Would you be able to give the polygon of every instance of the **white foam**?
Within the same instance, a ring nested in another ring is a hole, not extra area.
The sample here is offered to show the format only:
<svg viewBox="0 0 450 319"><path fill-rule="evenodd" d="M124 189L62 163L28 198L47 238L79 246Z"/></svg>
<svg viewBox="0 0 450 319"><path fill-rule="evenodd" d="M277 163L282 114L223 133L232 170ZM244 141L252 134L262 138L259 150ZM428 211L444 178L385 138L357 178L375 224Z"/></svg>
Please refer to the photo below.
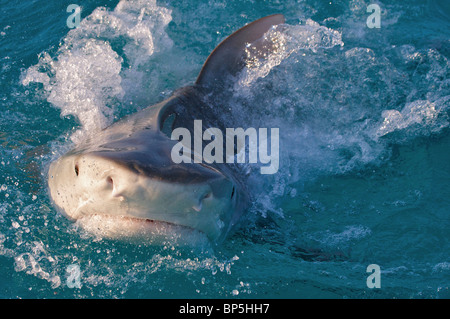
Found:
<svg viewBox="0 0 450 319"><path fill-rule="evenodd" d="M434 271L432 272L446 272L450 271L450 262L441 262L433 266L432 270Z"/></svg>
<svg viewBox="0 0 450 319"><path fill-rule="evenodd" d="M434 104L426 100L421 100L406 104L404 108L400 111L394 110L386 110L382 112L383 122L377 132L377 136L383 136L396 130L401 130L409 127L415 124L421 124L430 126L432 122L436 120L437 116L437 111Z"/></svg>
<svg viewBox="0 0 450 319"><path fill-rule="evenodd" d="M337 232L337 233L329 231L330 230L316 232L315 234L311 234L307 237L317 241L326 246L339 247L348 243L354 241L358 240L370 235L371 231L368 227L361 225L354 225L350 226L346 226L342 232Z"/></svg>
<svg viewBox="0 0 450 319"><path fill-rule="evenodd" d="M55 58L46 53L42 53L38 64L29 68L24 75L22 82L25 86L32 82L42 83L47 96L47 100L61 110L61 116L74 115L81 121L82 129L72 136L73 142L78 142L88 134L94 134L112 123L116 112L115 105L122 100L128 89L136 87L136 77L142 76L142 68L152 55L160 48L168 48L172 47L172 42L165 32L165 28L171 20L171 10L157 6L155 0L137 0L133 1L121 0L113 11L100 7L94 10L89 16L82 20L79 27L71 30L63 40ZM119 55L119 51L124 52Z"/></svg>
<svg viewBox="0 0 450 319"><path fill-rule="evenodd" d="M275 49L261 59L254 58L246 60L246 67L239 77L239 81L236 82L235 88L237 92L248 86L259 78L267 76L272 69L279 65L293 53L297 53L301 50L308 50L315 52L320 49L331 48L335 46L343 46L342 37L341 32L327 28L308 18L305 25L280 25L272 28L264 35L264 39L269 39L274 45ZM255 47L247 46L247 56L251 57L258 56L257 52L253 52Z"/></svg>
<svg viewBox="0 0 450 319"><path fill-rule="evenodd" d="M35 276L40 279L46 280L50 283L52 288L58 288L61 284L61 279L54 268L57 262L45 249L42 243L36 241L25 245L32 251L19 254L14 257L15 261L15 271L20 272L25 271L27 274ZM49 267L53 270L49 271L45 271L45 269Z"/></svg>
<svg viewBox="0 0 450 319"><path fill-rule="evenodd" d="M209 246L209 242L206 236L201 232L188 228L162 222L153 222L128 218L115 217L111 216L94 215L84 217L77 220L75 226L79 226L89 234L95 236L97 240L107 239L114 240L118 240L152 246L159 246L163 245L178 246L205 247Z"/></svg>

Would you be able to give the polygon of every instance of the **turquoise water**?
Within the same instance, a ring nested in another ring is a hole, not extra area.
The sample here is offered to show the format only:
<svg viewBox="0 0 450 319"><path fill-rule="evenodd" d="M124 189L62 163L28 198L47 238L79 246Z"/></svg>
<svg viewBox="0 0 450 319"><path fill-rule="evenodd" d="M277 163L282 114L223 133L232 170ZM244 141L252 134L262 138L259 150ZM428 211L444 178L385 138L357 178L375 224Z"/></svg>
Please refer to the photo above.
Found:
<svg viewBox="0 0 450 319"><path fill-rule="evenodd" d="M82 8L80 27L68 29L66 7L75 1L1 1L0 30L0 144L1 159L0 170L0 298L356 298L450 298L450 133L449 129L450 91L450 7L447 1L375 1L380 7L380 28L369 28L367 7L371 1L143 1L76 1ZM55 211L47 194L46 175L47 165L89 133L105 127L121 117L163 99L179 87L193 82L210 51L226 36L247 23L271 13L284 13L287 25L273 31L283 46L262 65L247 68L236 80L235 93L226 106L233 112L222 119L231 126L280 127L280 169L277 174L264 176L250 166L248 182L255 198L242 226L219 247L131 244L93 236ZM366 282L370 263L379 265L381 287L369 289ZM74 286L71 264L80 269L79 284Z"/></svg>

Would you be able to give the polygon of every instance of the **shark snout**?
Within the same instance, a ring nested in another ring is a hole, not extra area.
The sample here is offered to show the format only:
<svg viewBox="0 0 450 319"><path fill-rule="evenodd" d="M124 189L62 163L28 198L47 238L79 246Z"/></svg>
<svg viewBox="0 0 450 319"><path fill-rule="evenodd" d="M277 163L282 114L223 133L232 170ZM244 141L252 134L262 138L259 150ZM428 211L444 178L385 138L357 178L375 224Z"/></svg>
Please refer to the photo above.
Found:
<svg viewBox="0 0 450 319"><path fill-rule="evenodd" d="M82 154L63 157L51 165L49 172L49 181L50 191L56 205L70 218L76 220L87 216L96 215L132 218L138 220L157 222L186 227L202 232L215 241L220 238L228 229L236 201L236 190L233 182L218 172L198 164L192 164L183 168L180 175L180 170L175 177L163 169L171 170L170 166L160 166L160 170L156 174L150 165L140 166L138 162L124 161L108 158L103 154Z"/></svg>

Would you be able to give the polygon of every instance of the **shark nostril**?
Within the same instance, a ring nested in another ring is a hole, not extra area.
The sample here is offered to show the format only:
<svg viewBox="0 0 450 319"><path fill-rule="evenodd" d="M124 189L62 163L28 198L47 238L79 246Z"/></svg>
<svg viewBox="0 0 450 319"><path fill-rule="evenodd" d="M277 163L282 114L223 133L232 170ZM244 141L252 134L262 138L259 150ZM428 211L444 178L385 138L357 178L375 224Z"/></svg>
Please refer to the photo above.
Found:
<svg viewBox="0 0 450 319"><path fill-rule="evenodd" d="M200 212L202 208L203 204L203 200L211 197L211 192L207 192L209 193L205 193L202 197L200 197L198 204L194 205L193 208L195 211Z"/></svg>
<svg viewBox="0 0 450 319"><path fill-rule="evenodd" d="M235 187L232 188L231 199L234 197L235 191Z"/></svg>

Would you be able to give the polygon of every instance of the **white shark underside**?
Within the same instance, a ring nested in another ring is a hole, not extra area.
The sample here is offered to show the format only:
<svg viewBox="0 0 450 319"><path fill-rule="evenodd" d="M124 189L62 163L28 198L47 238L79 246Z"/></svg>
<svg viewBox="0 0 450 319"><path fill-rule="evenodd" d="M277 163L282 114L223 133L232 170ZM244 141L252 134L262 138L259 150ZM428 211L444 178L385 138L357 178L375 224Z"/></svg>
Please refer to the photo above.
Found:
<svg viewBox="0 0 450 319"><path fill-rule="evenodd" d="M212 127L221 128L223 124L211 113L211 108L222 106L206 104L204 96L221 96L233 85L233 78L244 68L247 51L246 47L250 44L256 47L257 58L262 58L274 47L270 40L262 37L272 26L284 23L283 15L272 15L251 23L229 36L211 53L201 71L195 84L178 90L168 99L125 118L105 129L95 136L88 139L50 165L48 180L51 198L62 213L69 218L78 221L87 231L100 232L102 236L116 238L133 238L150 241L157 237L183 240L202 232L212 243L220 243L236 224L249 201L249 195L239 173L228 164L176 163L171 160L171 150L177 142L170 139L167 132L178 127L184 127L192 131L194 119L202 119L204 128Z"/></svg>

